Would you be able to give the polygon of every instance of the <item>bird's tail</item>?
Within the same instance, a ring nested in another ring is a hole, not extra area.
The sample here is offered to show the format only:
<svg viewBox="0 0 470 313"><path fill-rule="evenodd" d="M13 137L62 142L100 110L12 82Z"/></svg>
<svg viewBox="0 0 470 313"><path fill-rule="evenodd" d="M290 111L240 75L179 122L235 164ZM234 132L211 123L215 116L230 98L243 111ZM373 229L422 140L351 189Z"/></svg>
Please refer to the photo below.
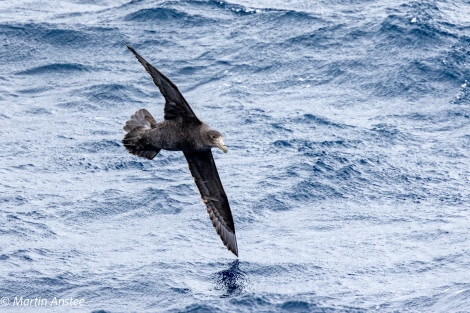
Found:
<svg viewBox="0 0 470 313"><path fill-rule="evenodd" d="M160 149L152 145L148 130L155 128L157 124L155 120L149 112L145 109L139 109L127 122L123 129L127 132L122 142L126 149L132 154L152 160L158 153Z"/></svg>
<svg viewBox="0 0 470 313"><path fill-rule="evenodd" d="M155 120L151 114L145 109L141 109L134 113L136 114L131 116L130 120L127 121L126 124L123 129L127 132L131 132L135 130L143 130L155 128L157 124Z"/></svg>

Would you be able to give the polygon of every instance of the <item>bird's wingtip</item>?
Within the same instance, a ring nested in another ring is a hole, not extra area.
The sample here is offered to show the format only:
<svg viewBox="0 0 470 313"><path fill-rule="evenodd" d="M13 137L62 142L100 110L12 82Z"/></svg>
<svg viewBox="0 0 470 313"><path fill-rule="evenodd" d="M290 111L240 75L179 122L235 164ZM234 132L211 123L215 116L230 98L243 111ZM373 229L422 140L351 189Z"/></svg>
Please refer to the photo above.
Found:
<svg viewBox="0 0 470 313"><path fill-rule="evenodd" d="M231 241L225 242L223 239L225 246L226 244L227 249L233 253L236 257L239 257L238 252L238 247L235 234L233 232L233 237Z"/></svg>
<svg viewBox="0 0 470 313"><path fill-rule="evenodd" d="M126 46L131 52L135 53L135 50L128 44L126 44Z"/></svg>

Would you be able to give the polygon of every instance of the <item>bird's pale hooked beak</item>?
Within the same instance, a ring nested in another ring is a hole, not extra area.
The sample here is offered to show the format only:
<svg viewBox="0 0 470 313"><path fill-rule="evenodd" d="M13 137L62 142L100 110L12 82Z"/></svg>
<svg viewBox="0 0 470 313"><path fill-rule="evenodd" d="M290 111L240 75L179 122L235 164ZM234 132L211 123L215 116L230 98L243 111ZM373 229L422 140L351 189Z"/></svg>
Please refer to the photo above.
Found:
<svg viewBox="0 0 470 313"><path fill-rule="evenodd" d="M228 150L226 146L223 141L222 137L221 136L216 139L216 143L217 147L223 151L225 153L227 153Z"/></svg>

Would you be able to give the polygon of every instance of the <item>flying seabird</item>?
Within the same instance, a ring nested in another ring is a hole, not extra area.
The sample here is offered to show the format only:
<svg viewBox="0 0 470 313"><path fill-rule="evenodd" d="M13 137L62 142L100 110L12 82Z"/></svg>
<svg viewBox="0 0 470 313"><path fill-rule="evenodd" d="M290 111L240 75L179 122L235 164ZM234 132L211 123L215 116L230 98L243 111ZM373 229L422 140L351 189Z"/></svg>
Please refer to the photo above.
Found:
<svg viewBox="0 0 470 313"><path fill-rule="evenodd" d="M138 110L126 123L124 129L127 133L122 142L126 149L131 153L151 160L158 154L161 149L184 152L190 171L199 190L203 201L207 208L212 223L223 242L225 246L238 257L238 251L234 223L227 196L222 186L212 154L211 148L216 147L226 153L227 149L223 141L223 137L219 131L213 129L197 117L175 84L138 54L130 45L126 46L135 56L149 74L165 99L164 118L163 122L157 122L145 108Z"/></svg>

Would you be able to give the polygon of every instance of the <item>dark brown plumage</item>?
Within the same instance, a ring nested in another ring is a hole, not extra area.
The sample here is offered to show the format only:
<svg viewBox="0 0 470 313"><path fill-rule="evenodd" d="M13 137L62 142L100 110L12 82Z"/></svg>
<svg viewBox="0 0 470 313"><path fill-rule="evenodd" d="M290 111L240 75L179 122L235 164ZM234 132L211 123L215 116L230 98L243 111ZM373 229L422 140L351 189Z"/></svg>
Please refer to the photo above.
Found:
<svg viewBox="0 0 470 313"><path fill-rule="evenodd" d="M227 149L219 132L210 128L210 126L198 119L187 102L179 91L175 84L144 59L131 47L127 46L150 75L165 99L164 116L164 121L158 123L146 109L139 109L126 123L124 129L127 133L122 141L127 150L131 153L151 160L158 154L161 149L167 150L182 151L186 158L191 173L200 192L203 201L206 205L212 223L223 242L228 249L238 256L238 251L234 223L227 196L221 183L211 151L211 147L217 147L227 153Z"/></svg>

